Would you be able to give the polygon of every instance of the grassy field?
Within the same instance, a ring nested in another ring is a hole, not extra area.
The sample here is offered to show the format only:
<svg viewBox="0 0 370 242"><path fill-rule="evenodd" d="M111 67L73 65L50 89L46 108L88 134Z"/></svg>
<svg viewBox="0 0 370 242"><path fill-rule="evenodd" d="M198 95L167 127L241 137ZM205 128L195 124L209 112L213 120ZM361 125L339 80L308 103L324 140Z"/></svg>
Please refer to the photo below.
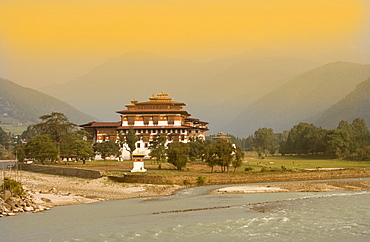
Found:
<svg viewBox="0 0 370 242"><path fill-rule="evenodd" d="M254 168L261 167L269 167L280 168L283 166L288 169L304 169L327 168L334 168L357 169L364 169L362 168L370 169L370 161L347 161L332 159L319 159L302 157L292 156L274 156L270 157L266 157L265 159L261 159L256 157L246 157L247 164Z"/></svg>
<svg viewBox="0 0 370 242"><path fill-rule="evenodd" d="M27 126L21 126L5 125L0 125L6 133L10 132L15 135L19 135L23 133L27 128Z"/></svg>
<svg viewBox="0 0 370 242"><path fill-rule="evenodd" d="M258 157L253 153L248 153L244 159L244 164L236 170L236 173L246 173L245 169L250 167L252 170L247 172L252 174L261 172L266 173L292 172L301 171L305 169L330 168L340 168L357 170L370 169L370 161L364 162L347 161L328 159L320 159L292 156L273 156L262 159ZM193 162L189 162L187 166L181 171L177 171L174 166L168 163L162 163L161 168L163 169L158 169L159 166L154 161L146 160L145 163L145 167L148 171L147 174L166 176L175 176L181 174L185 175L187 174L192 175L196 174L209 173L211 169L207 165L200 161ZM84 165L80 162L69 162L68 166L83 168L100 170L108 174L112 174L117 175L128 172L132 169L132 161L127 161L107 160L105 161L89 161ZM218 167L214 167L214 171L220 173L220 168ZM234 171L233 167L230 167L230 172Z"/></svg>

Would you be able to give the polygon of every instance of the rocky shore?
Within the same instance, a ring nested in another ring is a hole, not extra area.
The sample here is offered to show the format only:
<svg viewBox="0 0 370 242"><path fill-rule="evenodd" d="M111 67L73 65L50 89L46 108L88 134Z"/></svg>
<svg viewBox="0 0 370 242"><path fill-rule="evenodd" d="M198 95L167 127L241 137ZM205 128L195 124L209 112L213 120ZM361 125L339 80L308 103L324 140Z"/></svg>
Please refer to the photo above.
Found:
<svg viewBox="0 0 370 242"><path fill-rule="evenodd" d="M17 214L17 213L26 212L39 212L50 209L50 207L41 205L42 204L37 204L32 198L27 195L19 196L12 196L8 190L7 190L0 194L0 217L9 216L13 216Z"/></svg>

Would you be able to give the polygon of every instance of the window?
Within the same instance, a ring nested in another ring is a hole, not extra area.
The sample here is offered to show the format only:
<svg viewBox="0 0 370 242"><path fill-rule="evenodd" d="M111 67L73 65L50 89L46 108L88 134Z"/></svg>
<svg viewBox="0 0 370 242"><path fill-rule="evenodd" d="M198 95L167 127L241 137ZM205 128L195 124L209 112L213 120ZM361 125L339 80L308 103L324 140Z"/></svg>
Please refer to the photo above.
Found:
<svg viewBox="0 0 370 242"><path fill-rule="evenodd" d="M128 118L128 125L134 125L134 123L135 121L133 116L129 117Z"/></svg>
<svg viewBox="0 0 370 242"><path fill-rule="evenodd" d="M153 116L153 123L154 125L158 125L158 116Z"/></svg>
<svg viewBox="0 0 370 242"><path fill-rule="evenodd" d="M139 143L137 143L137 148L140 148L141 146L141 144Z"/></svg>
<svg viewBox="0 0 370 242"><path fill-rule="evenodd" d="M149 117L148 116L144 116L144 125L148 125L149 123Z"/></svg>
<svg viewBox="0 0 370 242"><path fill-rule="evenodd" d="M174 116L169 116L168 119L168 124L170 125L174 125Z"/></svg>

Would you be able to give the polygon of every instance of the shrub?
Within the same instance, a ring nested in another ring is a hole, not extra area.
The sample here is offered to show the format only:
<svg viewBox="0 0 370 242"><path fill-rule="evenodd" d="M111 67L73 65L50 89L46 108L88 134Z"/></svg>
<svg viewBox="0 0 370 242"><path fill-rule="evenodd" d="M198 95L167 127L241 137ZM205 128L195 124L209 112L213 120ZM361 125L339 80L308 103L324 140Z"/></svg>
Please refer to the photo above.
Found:
<svg viewBox="0 0 370 242"><path fill-rule="evenodd" d="M206 181L207 178L203 176L199 176L197 179L197 184L200 185L205 185Z"/></svg>
<svg viewBox="0 0 370 242"><path fill-rule="evenodd" d="M246 167L244 170L245 172L252 171L254 169L251 167Z"/></svg>
<svg viewBox="0 0 370 242"><path fill-rule="evenodd" d="M269 172L270 170L270 169L266 167L262 167L261 170L261 172Z"/></svg>
<svg viewBox="0 0 370 242"><path fill-rule="evenodd" d="M4 181L0 188L2 189L0 190L7 190L11 191L12 194L17 195L22 195L24 192L23 188L21 184L21 183L9 178L4 178Z"/></svg>

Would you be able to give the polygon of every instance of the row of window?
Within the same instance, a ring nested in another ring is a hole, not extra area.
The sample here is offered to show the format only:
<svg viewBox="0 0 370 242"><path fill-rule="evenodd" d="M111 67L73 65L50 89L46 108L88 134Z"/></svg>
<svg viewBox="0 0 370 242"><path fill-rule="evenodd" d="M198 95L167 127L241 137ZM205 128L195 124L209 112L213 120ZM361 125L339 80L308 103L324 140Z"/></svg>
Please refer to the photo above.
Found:
<svg viewBox="0 0 370 242"><path fill-rule="evenodd" d="M164 133L166 134L171 133L169 134L176 133L186 133L186 129L135 129L137 135L138 134L153 134ZM122 132L123 134L127 134L128 132L128 130L123 130Z"/></svg>

